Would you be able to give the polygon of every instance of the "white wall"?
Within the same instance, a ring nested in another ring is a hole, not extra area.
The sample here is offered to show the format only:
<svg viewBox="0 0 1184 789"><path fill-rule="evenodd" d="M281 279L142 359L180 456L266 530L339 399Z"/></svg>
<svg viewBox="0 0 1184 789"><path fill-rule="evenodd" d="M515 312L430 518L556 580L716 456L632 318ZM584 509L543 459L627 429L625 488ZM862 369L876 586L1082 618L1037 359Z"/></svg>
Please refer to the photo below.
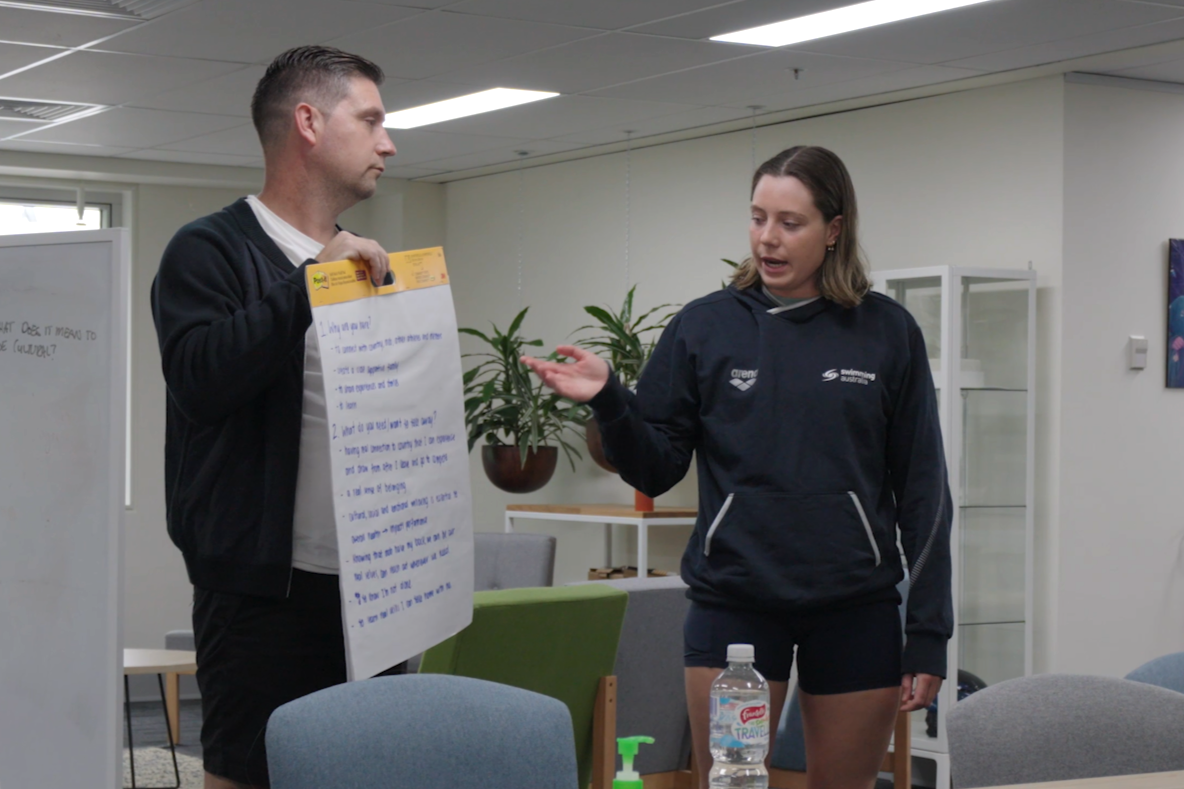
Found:
<svg viewBox="0 0 1184 789"><path fill-rule="evenodd" d="M1154 656L1184 649L1184 513L1181 503L1184 436L1184 391L1165 389L1167 239L1184 237L1181 186L1184 182L1184 95L1081 84L1065 85L1065 248L1062 430L1058 605L1058 671L1122 675ZM1145 335L1149 342L1149 367L1140 373L1127 369L1125 350L1128 335Z"/></svg>
<svg viewBox="0 0 1184 789"><path fill-rule="evenodd" d="M863 243L874 269L946 264L1026 269L1030 260L1040 274L1040 429L1037 513L1040 578L1050 578L1055 562L1048 549L1055 519L1056 402L1059 378L1059 294L1061 275L1063 84L1059 77L860 110L762 128L756 134L756 162L796 143L820 144L834 149L850 168L860 201ZM523 330L553 346L584 322L583 304L619 304L625 292L625 154L618 154L452 183L447 186L447 252L461 324L482 327L492 319L504 328L520 305L532 308ZM746 255L748 189L753 157L749 131L633 151L631 163L630 272L641 306L688 301L716 288L729 269L718 260ZM503 494L486 481L476 451L472 459L477 529L500 530L505 503L631 501L626 484L584 460L573 474L563 464L551 485L528 497ZM556 583L579 579L602 560L603 544L599 527L540 523L532 528L560 535ZM689 529L669 529L652 537L650 565L676 571ZM659 504L696 504L693 478L659 500ZM617 564L631 559L632 534L617 533ZM1049 623L1051 597L1039 586L1039 621ZM1048 664L1047 632L1037 637L1037 668ZM523 287L518 293L518 237L522 234Z"/></svg>

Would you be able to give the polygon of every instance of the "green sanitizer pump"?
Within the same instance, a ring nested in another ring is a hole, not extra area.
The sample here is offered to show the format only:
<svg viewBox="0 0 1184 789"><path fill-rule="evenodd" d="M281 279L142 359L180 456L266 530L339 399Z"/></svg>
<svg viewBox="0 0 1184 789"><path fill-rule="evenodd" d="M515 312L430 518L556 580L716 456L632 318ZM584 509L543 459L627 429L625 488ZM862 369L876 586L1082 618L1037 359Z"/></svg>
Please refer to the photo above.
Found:
<svg viewBox="0 0 1184 789"><path fill-rule="evenodd" d="M618 738L618 751L622 759L622 768L617 774L613 782L612 789L643 789L643 783L640 776L633 768L633 761L642 743L653 744L655 739L645 736Z"/></svg>

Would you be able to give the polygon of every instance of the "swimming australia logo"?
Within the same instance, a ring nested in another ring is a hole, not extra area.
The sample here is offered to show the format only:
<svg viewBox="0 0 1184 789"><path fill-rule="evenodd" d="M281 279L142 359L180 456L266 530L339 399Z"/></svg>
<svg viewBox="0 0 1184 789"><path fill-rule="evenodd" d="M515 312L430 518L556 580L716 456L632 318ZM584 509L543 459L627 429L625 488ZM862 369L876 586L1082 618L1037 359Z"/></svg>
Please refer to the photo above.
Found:
<svg viewBox="0 0 1184 789"><path fill-rule="evenodd" d="M731 378L730 383L741 391L747 391L755 385L757 378L758 370L749 370L733 369L731 372Z"/></svg>
<svg viewBox="0 0 1184 789"><path fill-rule="evenodd" d="M822 379L825 383L837 380L843 383L852 383L862 385L869 385L876 380L877 374L851 369L830 369L822 374Z"/></svg>

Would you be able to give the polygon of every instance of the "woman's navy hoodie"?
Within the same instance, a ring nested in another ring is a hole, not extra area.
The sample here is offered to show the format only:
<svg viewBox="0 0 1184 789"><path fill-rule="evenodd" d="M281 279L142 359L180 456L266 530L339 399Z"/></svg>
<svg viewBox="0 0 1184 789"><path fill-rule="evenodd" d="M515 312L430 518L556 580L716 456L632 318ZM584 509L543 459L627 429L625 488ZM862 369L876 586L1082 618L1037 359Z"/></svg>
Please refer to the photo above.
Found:
<svg viewBox="0 0 1184 789"><path fill-rule="evenodd" d="M897 302L873 292L853 309L822 299L790 310L780 310L757 290L729 288L691 302L668 324L633 394L613 377L591 403L604 437L606 453L625 481L652 497L664 493L684 477L696 452L699 481L699 518L682 560L681 574L697 602L770 611L807 612L898 597L895 588L904 575L897 542L898 533L910 571L903 672L946 676L946 645L953 631L949 541L951 506L934 387L921 331L910 314Z"/></svg>

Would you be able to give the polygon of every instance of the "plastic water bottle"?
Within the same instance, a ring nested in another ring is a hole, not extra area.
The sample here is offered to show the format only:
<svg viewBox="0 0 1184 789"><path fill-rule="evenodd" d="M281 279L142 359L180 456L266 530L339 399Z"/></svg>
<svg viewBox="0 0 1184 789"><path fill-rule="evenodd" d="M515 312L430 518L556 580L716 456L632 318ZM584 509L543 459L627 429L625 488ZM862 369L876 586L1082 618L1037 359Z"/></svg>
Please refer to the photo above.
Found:
<svg viewBox="0 0 1184 789"><path fill-rule="evenodd" d="M770 705L768 683L753 667L754 647L746 644L733 644L728 647L728 668L713 682L710 693L710 751L714 761L709 777L709 789L768 789L768 775L764 762L769 746L770 724Z"/></svg>

